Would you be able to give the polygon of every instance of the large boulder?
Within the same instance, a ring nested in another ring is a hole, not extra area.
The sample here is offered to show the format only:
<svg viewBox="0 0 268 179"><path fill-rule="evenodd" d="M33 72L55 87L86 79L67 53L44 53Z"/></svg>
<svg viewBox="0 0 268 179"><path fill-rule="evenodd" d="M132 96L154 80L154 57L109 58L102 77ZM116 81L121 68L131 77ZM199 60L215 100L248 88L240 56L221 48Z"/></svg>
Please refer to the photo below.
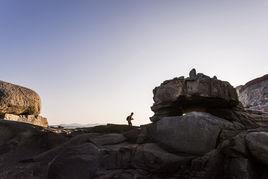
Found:
<svg viewBox="0 0 268 179"><path fill-rule="evenodd" d="M246 143L249 150L252 155L253 156L258 160L264 163L264 164L268 165L268 132L250 132L246 137Z"/></svg>
<svg viewBox="0 0 268 179"><path fill-rule="evenodd" d="M245 85L237 87L237 91L238 93L239 99L245 108L248 108L252 110L257 110L265 112L268 112L268 74L258 78L257 78L246 83Z"/></svg>
<svg viewBox="0 0 268 179"><path fill-rule="evenodd" d="M264 76L255 79L248 82L244 85L243 85L236 87L239 99L245 109L255 120L259 125L264 126L268 126L268 75L264 75Z"/></svg>
<svg viewBox="0 0 268 179"><path fill-rule="evenodd" d="M2 81L0 81L0 114L4 114L9 113L7 114L26 115L36 115L40 114L41 106L41 100L38 94L34 91L27 88L16 85Z"/></svg>
<svg viewBox="0 0 268 179"><path fill-rule="evenodd" d="M219 80L215 77L211 78L201 73L196 74L195 69L190 72L190 77L186 78L183 77L175 78L171 80L164 81L161 85L153 90L154 98L154 103L152 107L152 111L156 113L151 119L153 122L159 120L161 117L182 115L184 113L191 111L202 111L204 112L211 108L226 108L230 109L238 105L238 99L236 91L228 82L223 81Z"/></svg>
<svg viewBox="0 0 268 179"><path fill-rule="evenodd" d="M177 170L178 170L179 166L188 162L192 159L193 159L193 156L181 156L170 153L164 150L154 143L148 143L140 145L136 148L135 154L132 159L132 163L135 168L145 169L145 170L157 173L173 172Z"/></svg>
<svg viewBox="0 0 268 179"><path fill-rule="evenodd" d="M65 150L56 157L55 157L53 161L50 165L48 171L48 178L54 179L59 178L69 178L67 179L76 178L94 178L95 173L97 169L99 166L99 160L98 162L99 154L99 150L94 144L90 143L86 143L76 146L66 147L66 150Z"/></svg>
<svg viewBox="0 0 268 179"><path fill-rule="evenodd" d="M202 155L216 148L220 133L221 133L222 129L229 128L233 128L233 124L230 122L207 113L199 112L191 112L183 116L169 117L165 117L158 121L148 126L148 136L161 145L171 151L184 153L189 154L198 155Z"/></svg>
<svg viewBox="0 0 268 179"><path fill-rule="evenodd" d="M168 152L159 147L157 144L151 143L140 145L126 144L122 144L117 147L113 148L97 146L89 142L73 146L66 146L64 150L57 156L53 160L48 169L48 177L51 178L118 178L137 178L134 176L139 176L143 178L147 175L174 172L178 170L179 166L188 162L193 158L191 157L182 157ZM124 176L126 173L130 173L129 177ZM131 168L134 171L128 172ZM78 170L82 172L77 173Z"/></svg>

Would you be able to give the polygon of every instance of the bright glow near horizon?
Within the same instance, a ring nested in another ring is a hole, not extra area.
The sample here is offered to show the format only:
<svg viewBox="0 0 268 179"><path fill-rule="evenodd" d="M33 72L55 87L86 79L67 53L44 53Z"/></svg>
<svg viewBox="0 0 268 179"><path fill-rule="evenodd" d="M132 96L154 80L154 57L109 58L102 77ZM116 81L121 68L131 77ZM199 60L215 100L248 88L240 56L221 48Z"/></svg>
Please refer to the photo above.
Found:
<svg viewBox="0 0 268 179"><path fill-rule="evenodd" d="M219 79L227 81L236 86L267 73L268 60L268 22L268 1L260 0L252 1L246 0L228 1L154 1L129 1L122 0L108 1L96 1L92 0L86 1L51 0L45 1L37 0L0 0L0 40L1 80L25 86L37 91L42 98L43 106L42 114L48 118L50 124L73 123L126 123L125 118L130 112L134 112L134 125L149 123L149 117L153 115L149 107L153 104L152 95L152 89L163 81L178 76L187 76L191 68L210 76L216 75Z"/></svg>

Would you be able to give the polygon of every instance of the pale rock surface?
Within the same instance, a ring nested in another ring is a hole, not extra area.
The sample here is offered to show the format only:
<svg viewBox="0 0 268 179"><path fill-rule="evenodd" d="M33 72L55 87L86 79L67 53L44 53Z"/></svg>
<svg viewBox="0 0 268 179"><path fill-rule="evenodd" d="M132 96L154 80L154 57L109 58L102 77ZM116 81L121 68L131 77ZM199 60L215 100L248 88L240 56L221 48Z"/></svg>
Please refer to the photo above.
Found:
<svg viewBox="0 0 268 179"><path fill-rule="evenodd" d="M263 76L250 81L244 85L242 86L237 87L237 91L238 93L239 99L245 108L248 108L252 110L257 110L265 112L268 112L268 75L265 75Z"/></svg>
<svg viewBox="0 0 268 179"><path fill-rule="evenodd" d="M263 77L257 78L246 83L245 85L241 85L237 87L236 88L238 95L240 101L246 110L252 115L259 125L264 126L268 126L268 75L264 75Z"/></svg>
<svg viewBox="0 0 268 179"><path fill-rule="evenodd" d="M0 113L2 114L6 114L27 115L36 115L40 114L41 106L41 100L38 94L34 91L30 89L13 84L2 81L0 81Z"/></svg>
<svg viewBox="0 0 268 179"><path fill-rule="evenodd" d="M5 114L4 118L5 120L9 120L14 121L27 123L35 125L44 127L48 127L48 122L46 118L39 115L38 116L32 115L20 115L20 116L12 114Z"/></svg>
<svg viewBox="0 0 268 179"><path fill-rule="evenodd" d="M21 122L28 123L44 127L48 127L48 123L47 119L39 115L41 110L41 100L38 94L34 91L30 89L20 86L2 81L0 81L0 118L2 119Z"/></svg>

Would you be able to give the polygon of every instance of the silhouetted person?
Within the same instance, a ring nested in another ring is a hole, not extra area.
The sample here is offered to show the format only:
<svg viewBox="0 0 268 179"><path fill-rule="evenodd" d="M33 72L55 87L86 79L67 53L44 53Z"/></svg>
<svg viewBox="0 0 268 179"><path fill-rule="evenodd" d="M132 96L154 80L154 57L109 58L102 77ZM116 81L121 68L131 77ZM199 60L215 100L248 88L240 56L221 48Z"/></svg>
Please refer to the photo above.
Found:
<svg viewBox="0 0 268 179"><path fill-rule="evenodd" d="M132 122L130 121L134 120L132 116L134 115L133 111L126 119L128 121L128 125L131 126L132 126Z"/></svg>

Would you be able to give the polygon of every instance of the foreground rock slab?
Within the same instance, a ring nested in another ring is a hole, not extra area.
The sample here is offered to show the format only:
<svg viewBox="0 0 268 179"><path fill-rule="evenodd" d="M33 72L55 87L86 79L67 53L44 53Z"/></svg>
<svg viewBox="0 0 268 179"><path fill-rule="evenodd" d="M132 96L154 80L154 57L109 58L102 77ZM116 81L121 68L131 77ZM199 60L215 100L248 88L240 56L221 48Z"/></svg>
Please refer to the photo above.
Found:
<svg viewBox="0 0 268 179"><path fill-rule="evenodd" d="M246 137L246 142L250 152L256 159L268 165L268 132L251 132L253 133L249 133Z"/></svg>
<svg viewBox="0 0 268 179"><path fill-rule="evenodd" d="M28 124L10 121L0 121L0 178L25 178L29 179L58 178L64 178L68 179L77 178L117 178L126 179L137 178L198 179L212 179L217 178L222 179L231 178L242 179L246 178L253 179L258 178L265 179L268 174L267 153L266 145L267 132L264 128L250 129L237 128L237 124L229 122L206 113L195 113L193 112L176 119L165 120L162 127L156 125L162 123L162 119L156 123L146 125L147 134L143 134L148 140L140 144L133 142L133 138L128 138L124 136L126 132L140 128L135 127L131 128L126 125L109 125L90 128L66 129L69 132L55 132L56 129L44 128ZM150 130L155 130L158 126L161 134L154 139L150 139ZM157 140L159 136L161 140ZM193 145L191 149L189 145ZM182 134L186 132L187 135Z"/></svg>
<svg viewBox="0 0 268 179"><path fill-rule="evenodd" d="M233 124L227 120L216 117L207 113L197 112L191 112L183 116L171 117L165 117L151 125L148 130L149 136L158 143L171 150L178 152L195 155L203 155L208 152L216 148L219 135L222 129L233 128Z"/></svg>

